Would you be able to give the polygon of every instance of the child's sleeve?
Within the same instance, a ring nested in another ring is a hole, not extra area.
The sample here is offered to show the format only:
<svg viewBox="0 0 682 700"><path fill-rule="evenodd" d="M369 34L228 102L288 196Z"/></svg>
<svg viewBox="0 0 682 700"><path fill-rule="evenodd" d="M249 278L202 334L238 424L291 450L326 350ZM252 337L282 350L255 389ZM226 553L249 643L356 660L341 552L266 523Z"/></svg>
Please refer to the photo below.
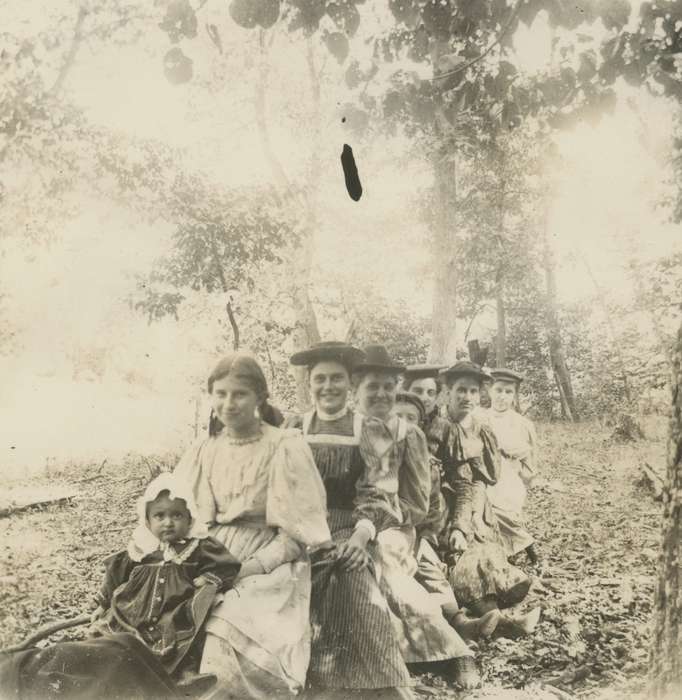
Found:
<svg viewBox="0 0 682 700"><path fill-rule="evenodd" d="M114 592L120 585L128 580L130 574L136 563L130 559L127 551L123 550L107 558L104 563L106 571L104 580L99 592L96 597L96 603L106 610L110 607L112 597Z"/></svg>
<svg viewBox="0 0 682 700"><path fill-rule="evenodd" d="M219 592L223 592L231 588L237 575L241 568L241 563L234 557L227 550L219 541L212 537L209 537L201 540L199 548L199 564L198 575L203 576L218 587Z"/></svg>

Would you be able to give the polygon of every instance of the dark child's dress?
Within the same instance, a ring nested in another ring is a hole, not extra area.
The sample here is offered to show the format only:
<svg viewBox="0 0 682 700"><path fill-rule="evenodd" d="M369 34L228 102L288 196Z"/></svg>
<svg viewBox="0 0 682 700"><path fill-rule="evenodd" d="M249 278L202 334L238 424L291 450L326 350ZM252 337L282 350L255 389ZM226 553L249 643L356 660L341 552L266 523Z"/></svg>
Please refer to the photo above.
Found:
<svg viewBox="0 0 682 700"><path fill-rule="evenodd" d="M188 539L148 554L140 561L133 561L127 551L121 551L106 560L106 576L97 601L107 612L103 620L102 631L107 633L126 632L134 635L150 649L170 674L177 671L201 632L216 595L230 589L241 565L216 538L209 537L202 539ZM202 575L210 582L196 589L192 580Z"/></svg>

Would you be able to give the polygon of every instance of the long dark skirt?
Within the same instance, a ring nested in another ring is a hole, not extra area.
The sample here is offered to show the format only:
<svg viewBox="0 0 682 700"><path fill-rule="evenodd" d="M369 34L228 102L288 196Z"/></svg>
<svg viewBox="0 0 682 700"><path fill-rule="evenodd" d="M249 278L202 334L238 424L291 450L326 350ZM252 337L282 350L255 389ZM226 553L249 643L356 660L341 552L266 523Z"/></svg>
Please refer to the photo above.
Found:
<svg viewBox="0 0 682 700"><path fill-rule="evenodd" d="M109 700L137 700L181 698L173 682L162 666L149 650L133 636L128 634L116 634L105 638L73 642L63 642L44 649L31 648L27 650L0 655L0 696L3 700L13 698L20 700L95 700L102 698Z"/></svg>
<svg viewBox="0 0 682 700"><path fill-rule="evenodd" d="M312 636L311 659L308 674L308 685L314 689L353 689L408 688L411 684L410 677L393 630L389 610L372 570L366 569L346 572L339 568L330 552L321 552L313 557L312 574L311 615Z"/></svg>

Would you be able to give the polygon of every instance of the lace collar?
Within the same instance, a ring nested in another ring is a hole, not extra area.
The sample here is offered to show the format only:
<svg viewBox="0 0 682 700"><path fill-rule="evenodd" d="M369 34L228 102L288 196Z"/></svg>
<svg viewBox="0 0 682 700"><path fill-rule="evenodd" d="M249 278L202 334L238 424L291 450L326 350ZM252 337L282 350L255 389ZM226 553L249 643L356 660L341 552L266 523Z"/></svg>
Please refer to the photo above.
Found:
<svg viewBox="0 0 682 700"><path fill-rule="evenodd" d="M251 435L243 437L238 437L230 436L224 428L220 433L224 440L225 440L231 445L244 445L257 442L262 439L263 435L262 424L261 422L258 427L257 432Z"/></svg>

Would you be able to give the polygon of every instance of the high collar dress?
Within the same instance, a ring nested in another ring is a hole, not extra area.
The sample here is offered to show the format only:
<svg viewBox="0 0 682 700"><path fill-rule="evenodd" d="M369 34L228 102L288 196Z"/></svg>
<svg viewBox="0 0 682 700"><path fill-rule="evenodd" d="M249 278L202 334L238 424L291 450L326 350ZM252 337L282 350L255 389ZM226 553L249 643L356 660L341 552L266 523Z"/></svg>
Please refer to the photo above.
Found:
<svg viewBox="0 0 682 700"><path fill-rule="evenodd" d="M206 624L206 641L200 669L202 673L214 673L219 678L214 697L267 698L280 694L295 694L303 688L310 656L310 565L306 550L330 540L326 517L325 492L309 447L298 431L282 430L262 423L260 435L248 440L235 440L223 433L200 440L188 451L175 472L192 486L201 520L209 525L210 533L240 562L257 559L265 573L239 579L213 610Z"/></svg>
<svg viewBox="0 0 682 700"><path fill-rule="evenodd" d="M526 498L526 484L530 482L535 472L536 433L532 422L512 409L502 412L489 409L482 414L482 420L493 432L497 440L501 455L501 470L497 483L488 489L488 496L497 520L501 539L508 555L515 555L535 542L526 529L522 512Z"/></svg>

